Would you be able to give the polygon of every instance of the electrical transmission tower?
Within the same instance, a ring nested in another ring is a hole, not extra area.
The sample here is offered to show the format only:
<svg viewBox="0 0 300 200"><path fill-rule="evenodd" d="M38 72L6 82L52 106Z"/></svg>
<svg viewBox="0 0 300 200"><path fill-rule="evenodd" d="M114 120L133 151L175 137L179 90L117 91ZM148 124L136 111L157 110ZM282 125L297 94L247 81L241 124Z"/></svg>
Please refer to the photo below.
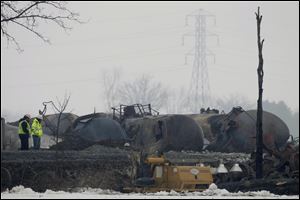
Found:
<svg viewBox="0 0 300 200"><path fill-rule="evenodd" d="M210 102L210 89L208 71L207 60L207 56L213 56L215 61L215 56L207 47L207 36L217 36L216 34L208 33L207 30L207 18L211 16L214 20L214 26L216 22L215 16L207 12L202 9L199 9L190 14L186 16L186 26L189 26L188 22L192 20L194 21L194 28L195 28L193 33L188 33L183 35L183 46L184 44L184 40L185 36L194 36L194 45L193 49L186 54L185 59L185 64L187 64L187 56L194 56L192 75L191 79L190 88L189 105L191 106L191 110L195 113L198 113L200 110L200 108L205 108L209 106Z"/></svg>

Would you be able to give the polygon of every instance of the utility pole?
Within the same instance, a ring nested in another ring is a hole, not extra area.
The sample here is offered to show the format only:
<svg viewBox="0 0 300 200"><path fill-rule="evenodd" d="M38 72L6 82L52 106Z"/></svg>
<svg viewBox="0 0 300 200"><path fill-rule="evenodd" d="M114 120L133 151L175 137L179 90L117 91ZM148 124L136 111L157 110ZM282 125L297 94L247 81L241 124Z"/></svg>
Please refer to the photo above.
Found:
<svg viewBox="0 0 300 200"><path fill-rule="evenodd" d="M215 16L207 12L202 9L199 9L186 16L186 26L188 26L189 20L194 19L194 29L195 27L194 33L188 33L183 35L183 46L184 44L184 40L185 36L190 36L194 37L194 45L193 49L189 51L186 55L185 60L186 65L187 63L187 56L192 56L194 57L192 74L191 78L190 89L190 97L189 102L191 106L191 110L195 113L199 112L201 107L205 107L209 106L210 102L210 88L208 70L206 57L210 55L215 56L207 47L207 36L217 36L216 34L212 34L207 32L207 17L213 17L215 23Z"/></svg>
<svg viewBox="0 0 300 200"><path fill-rule="evenodd" d="M262 17L260 14L260 7L258 7L258 10L256 14L257 28L257 34L258 54L259 62L257 70L258 80L259 92L259 96L257 102L257 118L256 127L257 131L256 136L256 178L258 179L263 178L263 131L262 127L263 113L262 101L263 87L262 88L263 82L263 78L264 74L263 67L263 58L262 51L263 47L264 39L261 40L260 33L260 28Z"/></svg>

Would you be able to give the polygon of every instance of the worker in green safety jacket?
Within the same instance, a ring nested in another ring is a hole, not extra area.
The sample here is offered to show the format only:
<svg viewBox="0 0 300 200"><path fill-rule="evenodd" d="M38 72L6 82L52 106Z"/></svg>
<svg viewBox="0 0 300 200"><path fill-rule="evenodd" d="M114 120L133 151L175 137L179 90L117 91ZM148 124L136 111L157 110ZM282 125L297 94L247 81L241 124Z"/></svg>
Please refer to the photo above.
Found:
<svg viewBox="0 0 300 200"><path fill-rule="evenodd" d="M28 114L27 113L24 117L19 120L19 125L18 132L21 143L21 150L28 150L29 148L29 138L31 133L30 122L31 116Z"/></svg>
<svg viewBox="0 0 300 200"><path fill-rule="evenodd" d="M31 129L31 133L33 140L33 145L34 149L39 150L40 148L41 138L43 134L43 131L41 123L42 119L42 116L40 115L34 119L32 123Z"/></svg>

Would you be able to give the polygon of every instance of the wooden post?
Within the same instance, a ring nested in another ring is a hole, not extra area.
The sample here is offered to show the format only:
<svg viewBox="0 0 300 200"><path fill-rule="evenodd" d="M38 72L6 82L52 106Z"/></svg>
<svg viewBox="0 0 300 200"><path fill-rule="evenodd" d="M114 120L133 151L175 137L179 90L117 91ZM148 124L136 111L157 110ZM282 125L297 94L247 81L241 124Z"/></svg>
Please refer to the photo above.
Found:
<svg viewBox="0 0 300 200"><path fill-rule="evenodd" d="M257 102L257 111L256 132L257 130L256 137L256 178L258 179L263 178L263 131L262 127L263 111L262 102L263 86L262 88L263 82L263 78L264 74L263 67L263 60L262 51L264 40L265 39L261 40L260 33L260 28L262 17L260 14L260 9L258 6L258 12L254 14L256 14L257 28L257 34L258 54L259 62L257 70L258 79L259 95Z"/></svg>

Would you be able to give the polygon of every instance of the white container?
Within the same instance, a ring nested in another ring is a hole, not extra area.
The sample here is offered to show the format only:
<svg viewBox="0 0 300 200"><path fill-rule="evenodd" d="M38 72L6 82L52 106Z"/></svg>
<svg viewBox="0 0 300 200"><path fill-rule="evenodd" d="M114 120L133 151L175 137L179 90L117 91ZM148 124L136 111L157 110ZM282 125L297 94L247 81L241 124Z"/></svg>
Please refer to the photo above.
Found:
<svg viewBox="0 0 300 200"><path fill-rule="evenodd" d="M230 172L242 172L242 170L239 165L240 164L235 163L237 164L233 164L235 165L230 169Z"/></svg>
<svg viewBox="0 0 300 200"><path fill-rule="evenodd" d="M217 173L220 174L228 173L228 171L226 167L225 168L224 164L221 163L217 169Z"/></svg>

